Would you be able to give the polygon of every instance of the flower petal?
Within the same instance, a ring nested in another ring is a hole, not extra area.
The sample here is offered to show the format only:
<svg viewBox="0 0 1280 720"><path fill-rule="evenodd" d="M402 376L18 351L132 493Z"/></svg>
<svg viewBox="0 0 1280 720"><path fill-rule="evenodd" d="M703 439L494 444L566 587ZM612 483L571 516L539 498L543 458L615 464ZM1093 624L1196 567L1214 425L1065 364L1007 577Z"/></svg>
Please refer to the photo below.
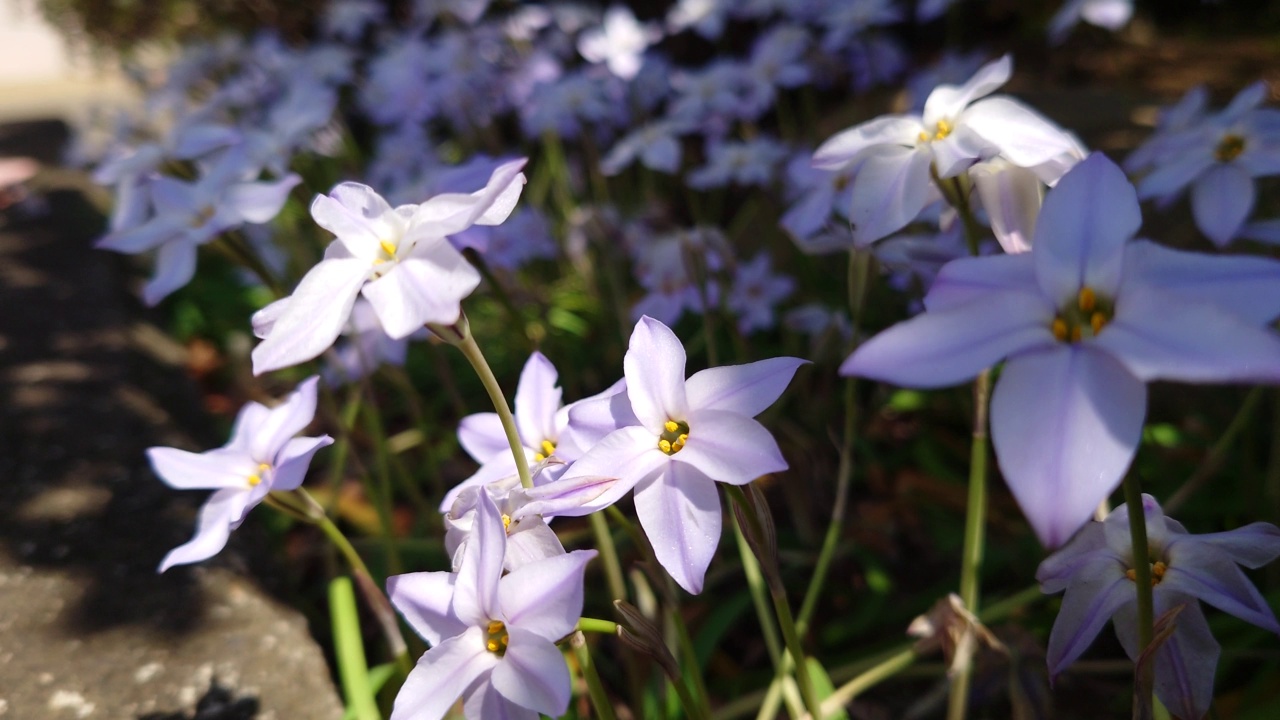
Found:
<svg viewBox="0 0 1280 720"><path fill-rule="evenodd" d="M220 206L220 212L226 210L239 222L266 223L276 217L288 199L290 191L301 182L301 176L291 173L273 182L239 183L228 188L224 194Z"/></svg>
<svg viewBox="0 0 1280 720"><path fill-rule="evenodd" d="M617 478L616 483L598 496L574 510L561 510L557 514L567 516L583 516L612 505L640 482L651 475L662 471L672 460L657 447L658 436L640 426L630 426L616 430L594 445L588 453L574 463L558 482L565 482L582 478Z"/></svg>
<svg viewBox="0 0 1280 720"><path fill-rule="evenodd" d="M688 422L690 429L688 440L682 449L671 456L673 464L688 464L713 480L738 485L746 484L765 474L784 470L788 467L773 437L765 427L750 417L723 410L695 410L689 415Z"/></svg>
<svg viewBox="0 0 1280 720"><path fill-rule="evenodd" d="M194 275L197 263L197 245L185 239L177 239L160 245L156 255L154 276L143 286L143 302L149 307L153 307L170 294L188 284Z"/></svg>
<svg viewBox="0 0 1280 720"><path fill-rule="evenodd" d="M841 366L840 375L867 377L910 387L943 387L965 381L1004 358L1044 346L1057 345L1050 328L1054 314L1039 294L1015 291L987 292L970 302L936 312L930 311L890 328L863 344Z"/></svg>
<svg viewBox="0 0 1280 720"><path fill-rule="evenodd" d="M993 292L1010 290L1038 294L1039 288L1036 281L1033 257L1027 253L958 258L944 265L933 282L923 302L928 311L938 311L958 306Z"/></svg>
<svg viewBox="0 0 1280 720"><path fill-rule="evenodd" d="M1171 198L1194 181L1216 163L1211 146L1205 139L1192 136L1185 141L1189 146L1170 161L1161 164L1140 180L1137 185L1138 197L1143 200L1155 198Z"/></svg>
<svg viewBox="0 0 1280 720"><path fill-rule="evenodd" d="M1033 255L1040 285L1057 307L1074 301L1080 289L1088 285L1100 296L1115 297L1121 280L1125 244L1141 226L1141 213L1135 193L1122 171L1103 154L1095 152L1068 172L1046 198L1037 221Z"/></svg>
<svg viewBox="0 0 1280 720"><path fill-rule="evenodd" d="M996 159L975 165L969 172L984 210L989 218L992 230L1001 246L1008 254L1027 253L1031 248L1035 224L1043 199L1043 186L1034 173L1027 169L1016 166L1003 159Z"/></svg>
<svg viewBox="0 0 1280 720"><path fill-rule="evenodd" d="M924 123L933 126L939 120L954 120L974 100L988 95L1008 81L1012 72L1012 58L1007 54L1000 58L984 65L963 85L959 86L946 84L937 86L929 95L924 106Z"/></svg>
<svg viewBox="0 0 1280 720"><path fill-rule="evenodd" d="M246 477L256 469L256 463L245 454L223 448L199 454L170 447L152 447L145 451L156 475L169 486L178 489L197 489L246 488Z"/></svg>
<svg viewBox="0 0 1280 720"><path fill-rule="evenodd" d="M314 420L319 376L311 376L298 385L294 392L267 414L258 425L249 445L250 453L255 461L276 465L277 456L288 442Z"/></svg>
<svg viewBox="0 0 1280 720"><path fill-rule="evenodd" d="M1219 163L1211 167L1198 178L1192 187L1191 196L1192 211L1198 228L1219 247L1225 246L1236 236L1251 212L1255 201L1255 189L1253 180L1249 173L1237 164Z"/></svg>
<svg viewBox="0 0 1280 720"><path fill-rule="evenodd" d="M462 634L468 627L450 613L455 584L456 575L448 572L417 572L388 577L386 583L388 599L413 630L433 647L439 645L447 638Z"/></svg>
<svg viewBox="0 0 1280 720"><path fill-rule="evenodd" d="M502 576L506 542L505 527L500 513L488 493L480 491L477 495L476 514L471 532L464 547L455 585L452 608L455 616L465 624L479 626L499 617L498 593L500 576Z"/></svg>
<svg viewBox="0 0 1280 720"><path fill-rule="evenodd" d="M333 439L327 435L317 437L302 437L289 440L277 457L272 479L271 490L292 490L301 485L313 456L316 451L333 443Z"/></svg>
<svg viewBox="0 0 1280 720"><path fill-rule="evenodd" d="M514 490L511 497L518 498L519 506L510 514L513 520L536 516L551 517L561 515L580 515L575 510L594 501L619 483L619 478L610 476L580 475L569 476L566 471L565 476L553 481L527 490L519 489ZM508 555L512 554L509 547ZM510 540L515 535L509 535Z"/></svg>
<svg viewBox="0 0 1280 720"><path fill-rule="evenodd" d="M382 219L391 216L394 212L386 200L370 187L359 183L345 182L334 187L328 195L316 195L309 210L316 223L333 234L354 256L364 259L366 263L377 257L379 243L386 238L387 230Z"/></svg>
<svg viewBox="0 0 1280 720"><path fill-rule="evenodd" d="M1115 318L1093 339L1093 344L1111 354L1141 380L1169 379L1195 382L1280 381L1280 337L1270 330L1208 304L1183 299L1147 286L1128 286L1117 301Z"/></svg>
<svg viewBox="0 0 1280 720"><path fill-rule="evenodd" d="M626 389L625 380L620 380L607 390L594 396L573 403L560 411L568 417L567 425L561 430L556 454L569 463L582 457L599 441L621 427L640 424L635 416Z"/></svg>
<svg viewBox="0 0 1280 720"><path fill-rule="evenodd" d="M500 661L498 657L485 649L484 629L470 626L460 635L448 638L424 653L397 693L390 720L441 720L461 695L496 667Z"/></svg>
<svg viewBox="0 0 1280 720"><path fill-rule="evenodd" d="M636 487L634 499L638 518L653 547L658 562L682 588L693 594L701 593L706 572L720 540L722 524L721 507L714 481L689 464L672 461L668 471Z"/></svg>
<svg viewBox="0 0 1280 720"><path fill-rule="evenodd" d="M1162 591L1185 593L1273 633L1280 633L1280 624L1264 598L1227 553L1211 544L1201 542L1198 535L1183 535L1174 538L1164 550L1168 568L1159 584Z"/></svg>
<svg viewBox="0 0 1280 720"><path fill-rule="evenodd" d="M1084 150L1072 135L1032 109L1009 97L991 97L970 105L957 122L999 150L1000 155L1017 166L1028 168L1043 164L1063 155L1083 156Z"/></svg>
<svg viewBox="0 0 1280 720"><path fill-rule="evenodd" d="M1099 555L1091 558L1079 568L1067 590L1050 634L1046 657L1051 679L1060 674L1086 650L1110 618L1119 608L1128 603L1136 603L1136 594L1133 583L1125 576L1123 564L1115 556Z"/></svg>
<svg viewBox="0 0 1280 720"><path fill-rule="evenodd" d="M495 689L490 681L475 688L465 700L463 710L463 716L468 719L497 720L539 720L542 716L537 712L517 704L509 700Z"/></svg>
<svg viewBox="0 0 1280 720"><path fill-rule="evenodd" d="M499 416L493 412L484 412L466 416L459 422L458 437L463 448L476 462L483 464L498 454L511 452Z"/></svg>
<svg viewBox="0 0 1280 720"><path fill-rule="evenodd" d="M1139 283L1162 289L1190 301L1215 305L1258 325L1270 322L1280 315L1280 261L1265 257L1238 255L1213 255L1174 250L1146 240L1135 240L1126 248L1125 267L1125 284L1129 286Z"/></svg>
<svg viewBox="0 0 1280 720"><path fill-rule="evenodd" d="M994 390L991 407L991 430L995 452L1007 484L1041 541L1050 548L1061 545L1088 520L1098 505L1117 486L1132 459L1140 439L1146 404L1146 386L1109 355L1084 346L1059 346L1013 358L1006 365Z"/></svg>
<svg viewBox="0 0 1280 720"><path fill-rule="evenodd" d="M473 193L447 193L432 197L417 207L412 217L411 226L417 231L426 230L431 236L442 237L458 233L474 224L493 225L502 223L512 212L525 184L525 178L521 171L528 159L523 158L500 165L494 170L484 188Z"/></svg>
<svg viewBox="0 0 1280 720"><path fill-rule="evenodd" d="M893 115L880 117L845 130L833 136L819 146L813 155L813 168L838 171L861 159L865 150L879 145L898 145L909 147L915 146L919 135L925 130L919 117L904 115Z"/></svg>
<svg viewBox="0 0 1280 720"><path fill-rule="evenodd" d="M931 187L930 172L933 156L928 147L912 148L889 146L868 156L859 168L852 184L852 197L849 218L854 227L854 241L861 247L883 238L904 227L918 216L929 200Z"/></svg>
<svg viewBox="0 0 1280 720"><path fill-rule="evenodd" d="M562 654L552 642L520 628L508 627L508 645L504 656L494 669L491 679L492 687L508 700L518 705L552 717L559 717L566 713L571 692L571 681L567 665Z"/></svg>
<svg viewBox="0 0 1280 720"><path fill-rule="evenodd" d="M526 445L536 449L543 440L555 440L558 436L555 420L556 413L561 405L562 389L557 385L558 375L555 367L544 355L535 351L523 367L517 387L514 402L515 418L520 437Z"/></svg>
<svg viewBox="0 0 1280 720"><path fill-rule="evenodd" d="M331 259L320 262L307 273L272 324L270 333L252 352L254 375L301 363L314 358L331 346L345 326L357 296L370 271L369 263L359 259Z"/></svg>
<svg viewBox="0 0 1280 720"><path fill-rule="evenodd" d="M214 556L224 548L234 524L247 512L248 491L237 488L224 488L213 493L201 508L197 521L196 533L191 540L167 553L157 571L161 573L175 565L199 562Z"/></svg>
<svg viewBox="0 0 1280 720"><path fill-rule="evenodd" d="M1042 592L1049 594L1060 592L1066 589L1076 574L1099 555L1108 553L1106 538L1102 523L1089 523L1076 533L1068 543L1053 553L1042 562L1036 572L1036 580L1040 583Z"/></svg>
<svg viewBox="0 0 1280 720"><path fill-rule="evenodd" d="M503 619L510 628L518 628L550 642L556 642L574 629L582 613L585 565L598 554L593 550L579 550L524 565L501 578L498 590L498 601Z"/></svg>
<svg viewBox="0 0 1280 720"><path fill-rule="evenodd" d="M1196 542L1211 546L1223 552L1235 562L1251 569L1255 569L1271 562L1280 556L1280 529L1269 523L1257 522L1246 526L1229 531L1197 535Z"/></svg>
<svg viewBox="0 0 1280 720"><path fill-rule="evenodd" d="M1160 702L1180 718L1203 718L1213 699L1213 680L1221 649L1212 635L1198 602L1194 598L1157 588L1153 594L1154 613L1157 619L1180 604L1186 605L1174 620L1175 626L1173 633L1155 653L1155 693ZM1136 603L1121 608L1113 618L1117 637L1131 659L1139 657Z"/></svg>
<svg viewBox="0 0 1280 720"><path fill-rule="evenodd" d="M624 374L632 410L643 426L658 435L667 421L684 419L688 411L685 384L685 351L679 339L667 326L649 316L643 316L635 326L624 361Z"/></svg>
<svg viewBox="0 0 1280 720"><path fill-rule="evenodd" d="M404 338L419 330L427 323L453 324L461 314L460 302L480 284L480 275L457 250L443 240L434 242L416 245L410 255L396 263L386 274L364 286L363 294L371 303L387 335L394 339Z"/></svg>
<svg viewBox="0 0 1280 720"><path fill-rule="evenodd" d="M775 402L789 384L797 369L810 361L791 357L778 357L740 365L716 367L700 371L689 377L686 383L687 400L691 410L721 410L751 417L758 415Z"/></svg>

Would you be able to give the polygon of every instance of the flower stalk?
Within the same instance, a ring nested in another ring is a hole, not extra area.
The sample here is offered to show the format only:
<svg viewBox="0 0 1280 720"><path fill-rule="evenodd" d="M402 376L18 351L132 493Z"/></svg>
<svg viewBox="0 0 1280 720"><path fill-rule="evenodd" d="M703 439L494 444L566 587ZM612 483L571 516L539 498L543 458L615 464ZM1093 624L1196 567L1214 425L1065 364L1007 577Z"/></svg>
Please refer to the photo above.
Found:
<svg viewBox="0 0 1280 720"><path fill-rule="evenodd" d="M1140 481L1135 472L1130 472L1122 483L1128 514L1128 521L1133 555L1132 566L1137 597L1138 635L1140 652L1145 652L1150 645L1154 636L1154 621L1152 571L1145 515ZM1154 662L1139 663L1135 686L1134 708L1151 708L1154 679Z"/></svg>

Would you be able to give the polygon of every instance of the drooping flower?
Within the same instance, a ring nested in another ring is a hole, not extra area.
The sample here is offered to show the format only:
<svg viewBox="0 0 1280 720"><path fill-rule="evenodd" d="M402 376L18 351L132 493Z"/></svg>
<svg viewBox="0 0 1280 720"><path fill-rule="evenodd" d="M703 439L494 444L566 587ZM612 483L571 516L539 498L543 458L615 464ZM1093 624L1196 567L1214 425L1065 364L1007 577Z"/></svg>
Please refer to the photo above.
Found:
<svg viewBox="0 0 1280 720"><path fill-rule="evenodd" d="M991 397L992 440L1005 480L1041 540L1050 547L1064 543L1119 483L1137 448L1145 414L1146 382L1159 379L1205 382L1280 381L1280 338L1262 325L1280 314L1280 289L1274 288L1280 263L1262 258L1218 257L1172 251L1147 242L1127 242L1142 222L1135 192L1118 167L1096 152L1065 176L1043 203L1030 253L956 260L944 267L925 299L926 312L871 339L845 361L840 372L916 387L941 387L965 381L1002 359L1008 360Z"/></svg>
<svg viewBox="0 0 1280 720"><path fill-rule="evenodd" d="M986 97L1010 78L1012 61L1006 56L981 68L964 86L940 85L928 96L922 115L894 115L880 117L838 133L818 147L813 160L815 167L833 170L856 169L850 218L853 223L855 242L865 245L886 236L910 223L933 197L932 173L943 180L960 174L976 162L998 156L1019 167L1028 168L1050 185L1084 153L1077 139L1023 104L1005 96Z"/></svg>
<svg viewBox="0 0 1280 720"><path fill-rule="evenodd" d="M721 513L715 482L743 485L765 474L782 471L788 467L770 432L753 418L777 400L804 359L780 357L742 365L706 369L685 379L685 351L676 335L663 324L646 316L636 324L624 362L625 386L589 402L583 401L571 412L568 432L578 446L590 449L560 478L562 483L589 477L618 478L614 484L594 499L562 515L583 515L608 507L632 489L638 518L651 541L658 561L685 590L698 594L720 537Z"/></svg>
<svg viewBox="0 0 1280 720"><path fill-rule="evenodd" d="M1143 495L1143 508L1147 530L1154 611L1155 618L1183 606L1174 619L1174 630L1155 653L1155 694L1179 718L1197 720L1205 715L1213 698L1214 673L1220 649L1209 628L1198 601L1202 601L1274 633L1280 633L1280 624L1266 601L1238 567L1259 568L1280 556L1280 529L1268 523L1256 523L1230 531L1198 535L1188 533L1180 523L1164 515L1158 503L1150 495ZM1059 675L1087 649L1109 619L1113 622L1117 636L1129 657L1136 661L1142 650L1139 644L1135 562L1130 536L1127 506L1121 505L1102 522L1090 523L1064 547L1046 559L1036 573L1044 593L1066 592L1050 635L1047 658L1051 677Z"/></svg>
<svg viewBox="0 0 1280 720"><path fill-rule="evenodd" d="M539 713L557 718L566 712L571 692L569 671L556 642L573 631L582 613L585 564L597 554L592 550L580 550L522 564L503 575L507 544L504 519L486 492L477 492L474 523L463 549L457 572L422 572L393 576L387 581L388 597L410 626L430 644L396 697L391 720L440 720L460 696L464 698L464 714L470 720L497 718L536 720Z"/></svg>
<svg viewBox="0 0 1280 720"><path fill-rule="evenodd" d="M264 340L252 352L255 375L313 359L330 346L345 326L358 294L368 299L387 334L393 338L404 338L429 323L452 324L460 315L460 301L479 285L480 275L446 239L473 224L498 224L509 216L524 185L523 159L506 163L495 170L486 187L472 194L441 194L419 205L392 207L370 187L355 183L341 183L328 195L317 196L310 211L318 224L338 236L326 251L325 258L305 275L292 295L265 307L253 316L254 332Z"/></svg>
<svg viewBox="0 0 1280 720"><path fill-rule="evenodd" d="M179 489L215 489L200 511L195 535L189 542L170 551L161 562L158 571L163 572L174 565L198 562L217 554L225 545L231 532L241 524L249 511L264 499L269 492L293 490L301 484L314 452L334 442L329 436L295 437L315 417L317 376L304 381L281 405L272 408L250 401L240 410L230 440L224 447L202 453L196 453L168 447L149 447L147 454L155 473L169 486Z"/></svg>

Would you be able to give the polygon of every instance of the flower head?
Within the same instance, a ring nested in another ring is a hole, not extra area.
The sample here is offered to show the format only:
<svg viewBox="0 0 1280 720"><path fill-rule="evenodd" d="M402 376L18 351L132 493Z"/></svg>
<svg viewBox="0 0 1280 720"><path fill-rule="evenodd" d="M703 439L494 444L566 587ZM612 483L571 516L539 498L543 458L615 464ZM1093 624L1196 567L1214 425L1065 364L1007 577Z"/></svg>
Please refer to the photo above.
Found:
<svg viewBox="0 0 1280 720"><path fill-rule="evenodd" d="M358 294L368 299L387 334L394 339L404 338L428 323L453 324L460 317L460 301L479 285L480 275L446 239L474 224L499 224L509 216L524 184L523 159L506 163L495 170L486 187L472 194L449 193L436 196L419 205L392 207L370 187L355 183L341 183L328 195L317 196L310 210L317 223L337 236L320 263L306 274L292 295L270 305L253 315L254 330L263 340L252 353L256 375L309 360L327 349L344 329Z"/></svg>
<svg viewBox="0 0 1280 720"><path fill-rule="evenodd" d="M1144 562L1150 567L1154 613L1158 617L1183 605L1172 632L1155 653L1155 694L1175 715L1190 720L1204 716L1212 700L1214 672L1219 653L1197 599L1277 634L1280 626L1267 603L1237 565L1256 569L1280 556L1280 529L1266 523L1255 523L1232 531L1198 535L1189 534L1181 524L1165 515L1151 495L1142 496L1150 553L1147 559L1136 559L1130 540L1127 506L1121 505L1102 522L1089 524L1067 545L1044 561L1036 573L1044 593L1067 592L1050 635L1047 658L1051 676L1056 677L1084 652L1109 619L1113 621L1118 638L1131 659L1139 658L1135 562Z"/></svg>
<svg viewBox="0 0 1280 720"><path fill-rule="evenodd" d="M241 524L248 512L271 492L292 490L300 486L314 452L334 442L329 436L295 437L314 417L318 378L314 376L303 382L282 404L270 409L256 402L247 403L239 413L229 442L224 447L202 453L194 453L170 447L149 447L147 454L155 473L169 486L180 489L215 489L200 511L196 534L189 542L169 552L158 567L161 573L173 565L199 562L217 554L225 545L231 532Z"/></svg>
<svg viewBox="0 0 1280 720"><path fill-rule="evenodd" d="M870 377L915 387L940 387L964 381L1004 358L1008 359L991 399L992 443L1007 483L1041 540L1050 547L1064 543L1118 484L1138 447L1145 413L1147 380L1165 379L1201 382L1280 381L1280 338L1262 325L1280 314L1280 263L1262 258L1216 257L1169 250L1145 241L1128 242L1142 222L1136 196L1121 170L1097 152L1068 172L1043 202L1030 253L954 260L943 268L924 301L926 312L871 339L842 364L841 374Z"/></svg>
<svg viewBox="0 0 1280 720"><path fill-rule="evenodd" d="M658 561L684 589L697 594L720 538L721 512L715 482L743 485L763 475L787 469L786 463L769 431L753 418L776 400L804 360L782 357L742 365L707 369L685 379L685 350L670 328L646 315L636 324L624 362L625 388L579 404L570 414L569 434L579 447L591 448L571 466L559 482L564 483L591 477L618 478L611 487L576 509L560 512L565 515L581 515L605 508L634 488L637 515L652 543Z"/></svg>
<svg viewBox="0 0 1280 720"><path fill-rule="evenodd" d="M582 611L585 564L596 555L595 551L576 551L524 563L504 575L508 541L504 519L486 492L476 492L472 529L462 549L458 572L424 572L393 576L387 582L389 599L413 629L432 645L411 673L396 698L391 720L440 720L459 697L464 696L464 714L470 720L499 717L534 718L537 712L557 718L566 712L570 696L570 676L562 655L555 643L574 630Z"/></svg>

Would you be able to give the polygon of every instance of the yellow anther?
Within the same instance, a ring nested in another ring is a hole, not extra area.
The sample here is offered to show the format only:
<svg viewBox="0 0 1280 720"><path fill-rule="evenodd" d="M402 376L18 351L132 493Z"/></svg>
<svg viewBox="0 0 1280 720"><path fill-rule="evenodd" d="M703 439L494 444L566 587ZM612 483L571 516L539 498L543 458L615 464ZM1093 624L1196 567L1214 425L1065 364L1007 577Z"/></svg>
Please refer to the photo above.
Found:
<svg viewBox="0 0 1280 720"><path fill-rule="evenodd" d="M1089 287L1085 286L1080 289L1078 295L1078 303L1079 309L1083 312L1088 313L1093 311L1097 304L1097 300L1096 293Z"/></svg>
<svg viewBox="0 0 1280 720"><path fill-rule="evenodd" d="M381 240L379 243L380 248L389 256L394 256L396 252L396 245L386 240Z"/></svg>
<svg viewBox="0 0 1280 720"><path fill-rule="evenodd" d="M487 634L495 635L503 631L505 626L503 622L495 620L491 620L487 627Z"/></svg>
<svg viewBox="0 0 1280 720"><path fill-rule="evenodd" d="M1090 324L1095 336L1099 334L1101 330L1106 325L1108 320L1105 314L1101 312L1095 312L1090 318Z"/></svg>
<svg viewBox="0 0 1280 720"><path fill-rule="evenodd" d="M508 633L503 622L495 620L490 621L486 629L487 633L486 648L487 650L500 656L504 654L508 645L509 639Z"/></svg>
<svg viewBox="0 0 1280 720"><path fill-rule="evenodd" d="M1127 578L1131 581L1136 581L1136 570L1131 568L1126 570L1125 574Z"/></svg>
<svg viewBox="0 0 1280 720"><path fill-rule="evenodd" d="M1245 148L1245 141L1243 137L1233 134L1229 134L1222 137L1215 151L1215 157L1220 162L1226 163L1234 160L1241 155Z"/></svg>
<svg viewBox="0 0 1280 720"><path fill-rule="evenodd" d="M949 136L953 129L951 124L946 119L942 119L937 122L936 129L933 140L942 140Z"/></svg>
<svg viewBox="0 0 1280 720"><path fill-rule="evenodd" d="M918 135L918 142L927 142L931 139L929 135L925 132L921 131Z"/></svg>
<svg viewBox="0 0 1280 720"><path fill-rule="evenodd" d="M378 265L386 263L385 259L377 258L373 260L373 265Z"/></svg>
<svg viewBox="0 0 1280 720"><path fill-rule="evenodd" d="M260 463L258 467L258 472L262 472L270 469L270 464L266 463Z"/></svg>
<svg viewBox="0 0 1280 720"><path fill-rule="evenodd" d="M248 476L247 480L250 487L255 487L261 483L261 477L256 474L252 474Z"/></svg>
<svg viewBox="0 0 1280 720"><path fill-rule="evenodd" d="M542 454L545 457L549 457L554 454L556 448L555 444L548 440L543 440L541 444Z"/></svg>
<svg viewBox="0 0 1280 720"><path fill-rule="evenodd" d="M1167 570L1167 565L1161 561L1158 561L1153 564L1152 572L1154 581L1157 582L1161 581Z"/></svg>
<svg viewBox="0 0 1280 720"><path fill-rule="evenodd" d="M501 517L504 526L504 530L509 531L512 520L510 515L504 513Z"/></svg>
<svg viewBox="0 0 1280 720"><path fill-rule="evenodd" d="M658 444L659 449L663 452L670 455L673 451L672 449L673 447L671 442L665 439L659 439Z"/></svg>
<svg viewBox="0 0 1280 720"><path fill-rule="evenodd" d="M665 430L670 433L676 433L679 428L678 423L672 420L668 420L664 425Z"/></svg>
<svg viewBox="0 0 1280 720"><path fill-rule="evenodd" d="M1065 321L1060 318L1055 318L1052 324L1052 332L1055 338L1059 341L1067 341L1069 329Z"/></svg>
<svg viewBox="0 0 1280 720"><path fill-rule="evenodd" d="M189 226L197 229L203 227L209 220L213 218L216 213L216 209L211 206L205 206L189 221Z"/></svg>
<svg viewBox="0 0 1280 720"><path fill-rule="evenodd" d="M545 460L547 456L540 453L535 453L533 457L536 462L541 462Z"/></svg>
<svg viewBox="0 0 1280 720"><path fill-rule="evenodd" d="M496 653L500 648L499 643L495 640L489 640L486 644L486 648L488 651Z"/></svg>

